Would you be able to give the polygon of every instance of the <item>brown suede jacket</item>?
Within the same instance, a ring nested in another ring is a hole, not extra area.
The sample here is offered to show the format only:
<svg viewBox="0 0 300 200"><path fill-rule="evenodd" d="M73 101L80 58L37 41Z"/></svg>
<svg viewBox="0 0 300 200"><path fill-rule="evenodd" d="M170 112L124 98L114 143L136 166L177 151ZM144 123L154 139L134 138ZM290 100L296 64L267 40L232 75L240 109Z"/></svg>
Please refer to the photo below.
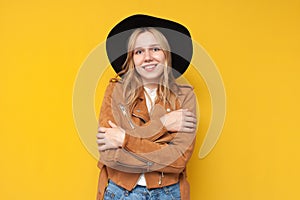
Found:
<svg viewBox="0 0 300 200"><path fill-rule="evenodd" d="M123 86L121 81L116 82L110 82L106 90L100 113L99 122L99 126L110 127L108 121L110 120L122 128L126 131L125 139L122 148L108 150L100 152L100 158L97 166L101 169L99 178L97 200L102 200L109 178L120 186L130 191L134 188L139 178L141 173L144 173L148 189L159 188L180 182L181 200L189 200L189 185L186 179L186 165L192 154L195 142L195 133L178 132L174 133L168 132L161 122L160 118L168 112L179 109L188 109L196 115L196 101L192 86L182 85L178 85L179 90L174 98L176 99L173 106L168 103L164 105L163 102L158 100L155 104L151 112L149 113L146 105L146 101L143 89L140 89L140 94L134 106L130 110L125 103L123 96Z"/></svg>

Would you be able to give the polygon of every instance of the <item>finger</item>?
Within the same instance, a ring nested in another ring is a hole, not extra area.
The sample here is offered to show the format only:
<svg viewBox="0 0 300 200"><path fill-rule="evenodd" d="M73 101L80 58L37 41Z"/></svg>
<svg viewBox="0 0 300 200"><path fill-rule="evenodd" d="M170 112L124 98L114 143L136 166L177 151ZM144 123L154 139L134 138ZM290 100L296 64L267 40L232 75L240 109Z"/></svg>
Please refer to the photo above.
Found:
<svg viewBox="0 0 300 200"><path fill-rule="evenodd" d="M110 149L116 149L116 148L109 145L110 144L104 144L106 145L98 146L98 150L100 151L104 151Z"/></svg>
<svg viewBox="0 0 300 200"><path fill-rule="evenodd" d="M193 128L185 127L181 129L182 132L193 133L195 132L195 128Z"/></svg>
<svg viewBox="0 0 300 200"><path fill-rule="evenodd" d="M105 138L105 133L99 132L101 133L96 134L96 137L99 139Z"/></svg>
<svg viewBox="0 0 300 200"><path fill-rule="evenodd" d="M195 117L195 114L189 111L187 111L184 113L186 117L187 116Z"/></svg>
<svg viewBox="0 0 300 200"><path fill-rule="evenodd" d="M196 126L196 124L195 123L187 122L183 124L183 127L190 128L195 128Z"/></svg>
<svg viewBox="0 0 300 200"><path fill-rule="evenodd" d="M105 131L109 128L103 127L99 127L98 130L98 132L107 132Z"/></svg>
<svg viewBox="0 0 300 200"><path fill-rule="evenodd" d="M184 120L185 122L189 122L196 123L197 119L196 121L196 118L192 117L185 117Z"/></svg>
<svg viewBox="0 0 300 200"><path fill-rule="evenodd" d="M106 145L100 145L102 146L98 146L98 150L101 151L107 150L108 149Z"/></svg>
<svg viewBox="0 0 300 200"><path fill-rule="evenodd" d="M113 123L113 122L109 120L108 122L109 124L112 128L116 128L117 126L117 125Z"/></svg>
<svg viewBox="0 0 300 200"><path fill-rule="evenodd" d="M97 139L96 141L99 146L105 145L106 143L105 144L105 139Z"/></svg>

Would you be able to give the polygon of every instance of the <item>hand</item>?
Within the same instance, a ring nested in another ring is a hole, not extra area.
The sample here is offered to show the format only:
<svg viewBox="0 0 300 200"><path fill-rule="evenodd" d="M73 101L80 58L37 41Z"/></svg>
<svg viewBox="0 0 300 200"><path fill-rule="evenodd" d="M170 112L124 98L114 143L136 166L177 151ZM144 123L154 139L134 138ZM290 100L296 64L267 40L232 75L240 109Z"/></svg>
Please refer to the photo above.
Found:
<svg viewBox="0 0 300 200"><path fill-rule="evenodd" d="M110 121L108 121L108 122L111 127L112 128L100 127L99 126L97 137L98 150L101 151L103 151L109 149L113 149L121 147L124 141L125 137L125 130L120 127L117 126L117 125Z"/></svg>
<svg viewBox="0 0 300 200"><path fill-rule="evenodd" d="M176 110L164 115L164 116L160 118L161 121L168 131L173 132L181 131L184 132L194 132L196 129L196 118L194 114L186 109L178 109L180 110Z"/></svg>

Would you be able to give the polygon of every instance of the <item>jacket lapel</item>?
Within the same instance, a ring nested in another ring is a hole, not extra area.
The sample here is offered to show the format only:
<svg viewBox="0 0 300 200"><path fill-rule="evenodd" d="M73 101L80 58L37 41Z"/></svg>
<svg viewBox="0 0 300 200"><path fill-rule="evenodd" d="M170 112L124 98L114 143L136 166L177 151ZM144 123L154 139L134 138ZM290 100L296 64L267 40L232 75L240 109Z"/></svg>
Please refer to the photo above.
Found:
<svg viewBox="0 0 300 200"><path fill-rule="evenodd" d="M146 103L145 95L144 93L144 89L141 89L139 95L138 99L137 99L136 103L133 107L132 111L132 115L139 118L146 123L147 122L151 119L150 118Z"/></svg>

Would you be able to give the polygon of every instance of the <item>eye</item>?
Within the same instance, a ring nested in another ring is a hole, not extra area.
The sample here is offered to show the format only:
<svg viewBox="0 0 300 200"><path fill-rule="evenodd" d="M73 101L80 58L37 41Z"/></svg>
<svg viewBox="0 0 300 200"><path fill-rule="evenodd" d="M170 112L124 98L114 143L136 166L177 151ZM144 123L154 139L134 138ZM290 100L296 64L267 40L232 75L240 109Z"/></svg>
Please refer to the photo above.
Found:
<svg viewBox="0 0 300 200"><path fill-rule="evenodd" d="M142 54L142 50L135 50L134 53L135 54L137 55Z"/></svg>
<svg viewBox="0 0 300 200"><path fill-rule="evenodd" d="M158 47L154 47L152 50L155 52L160 51L162 49Z"/></svg>

